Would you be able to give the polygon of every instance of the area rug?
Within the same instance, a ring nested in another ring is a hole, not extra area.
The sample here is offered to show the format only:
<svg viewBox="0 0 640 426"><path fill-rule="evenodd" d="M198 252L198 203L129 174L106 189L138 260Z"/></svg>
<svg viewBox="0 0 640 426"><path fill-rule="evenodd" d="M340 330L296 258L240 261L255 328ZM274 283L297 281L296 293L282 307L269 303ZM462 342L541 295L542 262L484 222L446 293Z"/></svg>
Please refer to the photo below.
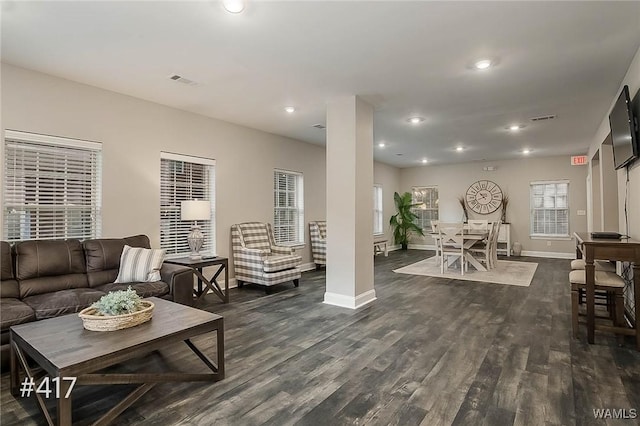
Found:
<svg viewBox="0 0 640 426"><path fill-rule="evenodd" d="M435 256L395 270L393 272L397 273L463 280L528 287L531 283L538 264L533 262L514 261L498 260L497 267L485 272L481 271L477 271L471 264L463 276L460 274L459 261L452 265L442 275L437 258Z"/></svg>

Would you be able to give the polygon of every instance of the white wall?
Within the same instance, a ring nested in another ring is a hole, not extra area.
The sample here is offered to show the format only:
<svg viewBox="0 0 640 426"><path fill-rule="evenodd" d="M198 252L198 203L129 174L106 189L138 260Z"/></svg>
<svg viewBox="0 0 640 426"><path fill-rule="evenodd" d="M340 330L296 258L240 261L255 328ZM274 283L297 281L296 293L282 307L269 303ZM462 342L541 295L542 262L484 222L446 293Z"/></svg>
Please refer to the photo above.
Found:
<svg viewBox="0 0 640 426"><path fill-rule="evenodd" d="M627 234L636 240L640 240L640 161L636 161L633 165L629 167L629 183L627 204L629 228L626 228L624 213L626 181L626 169L617 170L618 193L619 232L623 234ZM608 116L624 85L629 85L630 96L633 98L640 88L640 47L635 55L627 72L617 91L611 94L611 106L603 118L598 130L594 136L589 149L589 159L599 150L602 143L607 137L610 131Z"/></svg>
<svg viewBox="0 0 640 426"><path fill-rule="evenodd" d="M507 221L511 223L511 240L521 242L523 251L538 251L556 253L575 253L574 243L568 239L531 239L530 234L530 197L529 186L532 181L569 179L570 232L586 231L587 223L586 216L577 216L577 210L586 210L586 184L587 166L570 166L570 156L531 158L483 163L479 162L417 167L401 170L401 186L404 191L410 191L412 186L425 186L434 185L438 186L439 194L440 220L447 221L462 221L462 210L457 198L463 196L470 185L479 180L486 179L497 183L510 200L507 212ZM476 214L469 210L470 218L494 220L500 218L500 209L489 216ZM432 244L431 237L421 238L414 239L415 244ZM490 172L482 171L485 165L495 166L497 170Z"/></svg>
<svg viewBox="0 0 640 426"><path fill-rule="evenodd" d="M305 222L325 219L326 187L325 148L168 107L2 63L2 131L9 129L102 142L103 146L103 237L120 237L141 233L149 235L153 246L159 246L159 186L160 152L165 151L216 159L216 237L217 253L222 256L230 255L230 225L245 221L273 222L273 168L297 171L304 173ZM375 163L376 181L384 186L385 216L390 214L389 200L398 184L398 168ZM311 262L308 228L306 224L305 231L306 247L297 251L303 256L303 263Z"/></svg>

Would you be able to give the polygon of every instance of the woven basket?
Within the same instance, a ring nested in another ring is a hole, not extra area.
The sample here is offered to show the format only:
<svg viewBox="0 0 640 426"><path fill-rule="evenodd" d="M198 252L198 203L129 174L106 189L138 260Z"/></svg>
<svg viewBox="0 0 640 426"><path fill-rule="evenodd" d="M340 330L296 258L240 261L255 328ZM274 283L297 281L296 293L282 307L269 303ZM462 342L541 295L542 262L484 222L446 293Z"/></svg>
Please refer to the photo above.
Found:
<svg viewBox="0 0 640 426"><path fill-rule="evenodd" d="M84 328L91 331L113 331L133 327L148 321L152 318L154 307L152 302L143 300L141 303L144 307L143 309L133 313L114 316L96 315L96 308L90 307L86 308L79 312L79 316L83 321Z"/></svg>

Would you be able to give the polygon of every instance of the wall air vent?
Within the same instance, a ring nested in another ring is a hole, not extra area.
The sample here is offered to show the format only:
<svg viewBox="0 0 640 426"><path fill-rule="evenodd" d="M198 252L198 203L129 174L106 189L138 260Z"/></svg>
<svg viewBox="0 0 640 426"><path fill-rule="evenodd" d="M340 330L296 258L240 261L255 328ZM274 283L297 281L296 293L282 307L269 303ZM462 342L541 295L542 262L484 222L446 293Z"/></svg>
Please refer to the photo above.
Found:
<svg viewBox="0 0 640 426"><path fill-rule="evenodd" d="M326 129L326 126L322 124L315 124L313 125L312 126L312 127L323 130Z"/></svg>
<svg viewBox="0 0 640 426"><path fill-rule="evenodd" d="M192 80L188 79L176 74L169 75L169 79L177 82L191 86L196 86L199 84L198 83Z"/></svg>
<svg viewBox="0 0 640 426"><path fill-rule="evenodd" d="M544 121L554 119L558 116L555 115L543 115L545 116L541 116L530 118L530 121L535 122L540 121Z"/></svg>

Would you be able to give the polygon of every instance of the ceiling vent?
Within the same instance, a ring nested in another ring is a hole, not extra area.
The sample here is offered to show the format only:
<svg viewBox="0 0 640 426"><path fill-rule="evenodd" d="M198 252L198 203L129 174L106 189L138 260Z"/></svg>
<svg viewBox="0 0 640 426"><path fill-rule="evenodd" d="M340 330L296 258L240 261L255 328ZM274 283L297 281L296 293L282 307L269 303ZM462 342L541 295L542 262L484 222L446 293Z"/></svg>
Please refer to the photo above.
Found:
<svg viewBox="0 0 640 426"><path fill-rule="evenodd" d="M192 80L188 79L176 74L174 74L169 76L169 79L186 85L192 86L196 86L199 84L198 83Z"/></svg>
<svg viewBox="0 0 640 426"><path fill-rule="evenodd" d="M322 124L315 124L313 125L312 126L312 127L323 130L326 129L326 126Z"/></svg>
<svg viewBox="0 0 640 426"><path fill-rule="evenodd" d="M530 121L535 122L542 121L551 120L556 118L556 115L543 115L545 116L541 116L530 118Z"/></svg>

